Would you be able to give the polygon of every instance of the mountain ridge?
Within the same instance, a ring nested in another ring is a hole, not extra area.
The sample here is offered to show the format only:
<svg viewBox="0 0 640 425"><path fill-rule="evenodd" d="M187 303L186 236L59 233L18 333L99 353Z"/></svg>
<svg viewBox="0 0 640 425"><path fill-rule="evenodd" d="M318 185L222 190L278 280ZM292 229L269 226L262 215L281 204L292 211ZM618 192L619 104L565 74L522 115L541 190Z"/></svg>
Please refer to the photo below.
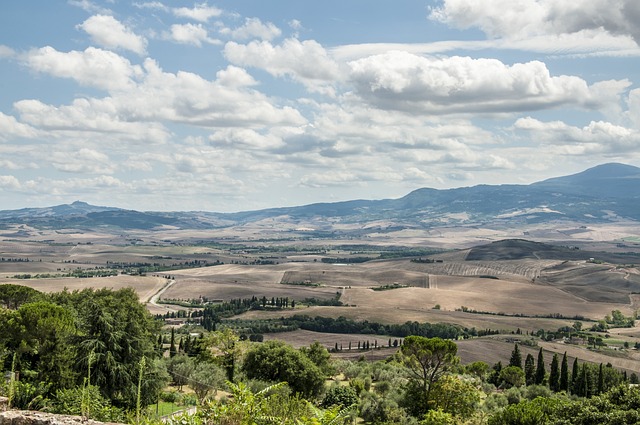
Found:
<svg viewBox="0 0 640 425"><path fill-rule="evenodd" d="M391 227L431 227L445 225L469 225L491 222L499 222L504 224L535 223L561 219L582 222L604 222L624 219L640 221L640 168L624 164L610 163L596 166L579 173L545 180L527 185L480 185L448 189L419 188L398 199L365 200L361 199L329 203L315 203L307 205L225 213L200 211L182 212L167 212L139 211L91 205L81 201L50 207L0 211L0 225L27 224L34 227L54 228L73 227L83 228L110 227L125 229L149 229L172 227L186 229L219 228L258 222L267 219L275 219L292 224L314 222L313 228L331 229L337 222L365 225L382 221L391 222Z"/></svg>

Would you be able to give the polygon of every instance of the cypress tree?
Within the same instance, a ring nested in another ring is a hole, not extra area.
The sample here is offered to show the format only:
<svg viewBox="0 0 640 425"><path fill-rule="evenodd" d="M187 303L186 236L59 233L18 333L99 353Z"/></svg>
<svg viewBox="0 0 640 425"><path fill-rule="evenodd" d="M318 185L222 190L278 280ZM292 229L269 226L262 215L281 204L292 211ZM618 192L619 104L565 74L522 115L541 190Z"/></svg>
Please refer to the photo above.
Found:
<svg viewBox="0 0 640 425"><path fill-rule="evenodd" d="M175 330L172 326L171 331L170 348L169 352L171 357L175 356L177 353L176 347L175 344Z"/></svg>
<svg viewBox="0 0 640 425"><path fill-rule="evenodd" d="M545 368L544 357L542 348L540 348L538 355L536 372L535 379L535 384L536 384L540 385L544 383L546 372Z"/></svg>
<svg viewBox="0 0 640 425"><path fill-rule="evenodd" d="M526 385L533 385L535 382L535 375L536 371L535 364L535 360L532 354L528 353L526 357L524 365L525 377Z"/></svg>
<svg viewBox="0 0 640 425"><path fill-rule="evenodd" d="M571 384L571 388L570 389L572 394L577 394L579 391L578 385L579 377L579 367L578 360L576 357L575 359L572 366Z"/></svg>
<svg viewBox="0 0 640 425"><path fill-rule="evenodd" d="M569 383L568 364L567 353L565 352L562 359L560 375L559 387L559 391L564 391L569 392Z"/></svg>
<svg viewBox="0 0 640 425"><path fill-rule="evenodd" d="M522 369L522 357L517 343L516 343L512 352L509 364L509 366L514 366L519 368Z"/></svg>
<svg viewBox="0 0 640 425"><path fill-rule="evenodd" d="M559 391L559 377L560 379L559 362L557 354L558 353L554 353L551 365L550 373L549 378L549 387L552 391L557 392Z"/></svg>
<svg viewBox="0 0 640 425"><path fill-rule="evenodd" d="M602 394L604 391L604 381L603 364L601 363L600 362L598 375L597 390L597 394Z"/></svg>

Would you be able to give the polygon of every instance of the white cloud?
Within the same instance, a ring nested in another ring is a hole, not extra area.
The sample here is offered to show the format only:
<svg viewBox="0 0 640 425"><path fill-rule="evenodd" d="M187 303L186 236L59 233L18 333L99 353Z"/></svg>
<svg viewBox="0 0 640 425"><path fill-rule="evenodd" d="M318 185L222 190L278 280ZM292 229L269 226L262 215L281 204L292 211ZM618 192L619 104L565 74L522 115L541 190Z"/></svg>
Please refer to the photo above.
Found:
<svg viewBox="0 0 640 425"><path fill-rule="evenodd" d="M118 96L115 100L121 113L133 120L166 120L206 127L236 127L259 128L266 125L300 125L306 122L297 110L290 107L278 108L269 98L258 92L237 85L238 80L251 83L247 76L240 76L241 71L233 70L220 74L221 81L209 81L196 74L181 71L175 74L164 72L153 60L146 60L144 66L146 73L144 80L137 88L126 96ZM235 73L236 79L231 78L230 73ZM223 85L233 81L234 85Z"/></svg>
<svg viewBox="0 0 640 425"><path fill-rule="evenodd" d="M218 71L216 74L216 79L218 83L224 86L231 87L244 87L253 86L258 84L256 80L245 70L241 68L231 65L223 70Z"/></svg>
<svg viewBox="0 0 640 425"><path fill-rule="evenodd" d="M640 42L640 30L637 24L640 20L640 6L636 0L577 0L569 2L559 2L555 0L488 0L480 2L472 0L444 0L442 6L431 10L431 18L458 28L466 29L476 27L492 38L526 39L535 36L546 35L575 34L586 31L585 35L603 31L616 36L631 37Z"/></svg>
<svg viewBox="0 0 640 425"><path fill-rule="evenodd" d="M178 43L187 44L191 44L200 47L202 43L215 44L220 44L220 41L209 37L207 30L200 24L192 24L175 24L170 27L170 38Z"/></svg>
<svg viewBox="0 0 640 425"><path fill-rule="evenodd" d="M119 49L128 50L141 55L146 54L147 41L144 37L136 35L132 30L126 27L120 22L110 15L94 15L83 22L78 27L90 35L93 41L103 47L110 49Z"/></svg>
<svg viewBox="0 0 640 425"><path fill-rule="evenodd" d="M626 112L629 122L633 125L635 129L640 130L640 89L634 89L629 92L628 101L627 99L628 107L628 111Z"/></svg>
<svg viewBox="0 0 640 425"><path fill-rule="evenodd" d="M0 190L16 190L20 189L21 185L19 181L16 177L8 175L0 175Z"/></svg>
<svg viewBox="0 0 640 425"><path fill-rule="evenodd" d="M191 8L182 7L182 8L172 8L173 14L177 17L181 17L190 19L195 20L201 22L207 22L210 18L219 16L222 14L222 10L218 8L212 6L208 6L206 3L202 3Z"/></svg>
<svg viewBox="0 0 640 425"><path fill-rule="evenodd" d="M507 65L496 59L474 59L467 57L452 57L442 58L424 57L397 51L349 62L351 70L350 78L356 88L356 93L369 103L383 109L394 109L408 112L433 114L510 112L551 108L566 104L589 108L605 105L612 98L603 99L596 97L584 80L573 76L551 76L544 63L537 61Z"/></svg>
<svg viewBox="0 0 640 425"><path fill-rule="evenodd" d="M297 81L302 83L310 89L320 91L331 91L329 86L340 78L339 66L328 54L326 50L316 41L310 40L300 41L296 39L287 39L280 45L274 45L267 41L253 41L247 44L239 44L231 41L225 45L224 54L229 61L237 65L256 67L265 70L276 77L288 76Z"/></svg>
<svg viewBox="0 0 640 425"><path fill-rule="evenodd" d="M31 50L23 56L24 63L30 68L35 71L49 74L56 77L73 79L81 85L109 90L123 90L132 88L135 84L134 80L142 75L141 67L132 64L126 59L110 51L90 47L83 51L59 52L52 47L47 46L37 49Z"/></svg>
<svg viewBox="0 0 640 425"><path fill-rule="evenodd" d="M229 145L233 147L238 147L240 146L255 149L265 150L277 148L283 145L283 142L281 138L271 133L263 134L252 129L230 128L228 129L222 129L217 131L210 136L210 141L216 145Z"/></svg>
<svg viewBox="0 0 640 425"><path fill-rule="evenodd" d="M133 3L134 6L141 9L154 9L166 11L168 12L170 10L169 7L158 1L152 1L150 2L141 2L143 3L137 2Z"/></svg>
<svg viewBox="0 0 640 425"><path fill-rule="evenodd" d="M97 5L89 0L67 0L70 5L78 7L89 13L96 13L109 14L110 10Z"/></svg>
<svg viewBox="0 0 640 425"><path fill-rule="evenodd" d="M90 174L112 174L115 170L116 166L110 158L106 155L93 149L86 148L82 148L76 151L57 151L49 156L50 164L56 169L64 172Z"/></svg>
<svg viewBox="0 0 640 425"><path fill-rule="evenodd" d="M514 125L514 129L528 132L532 140L540 141L551 148L556 153L571 155L588 155L596 153L605 154L615 154L623 158L628 153L635 153L640 143L640 132L604 121L591 121L588 125L581 128L569 125L561 121L544 122L531 117L517 119Z"/></svg>
<svg viewBox="0 0 640 425"><path fill-rule="evenodd" d="M15 56L15 51L11 48L5 45L0 44L0 58L9 58Z"/></svg>
<svg viewBox="0 0 640 425"><path fill-rule="evenodd" d="M0 141L4 140L8 140L16 137L21 138L32 138L36 137L38 133L37 130L30 126L19 122L12 116L6 115L0 111Z"/></svg>
<svg viewBox="0 0 640 425"><path fill-rule="evenodd" d="M280 36L282 31L271 22L263 23L259 18L246 18L243 25L233 30L227 29L222 30L221 33L228 35L234 39L238 40L242 40L256 38L269 41Z"/></svg>
<svg viewBox="0 0 640 425"><path fill-rule="evenodd" d="M71 104L57 107L45 104L37 100L25 100L17 102L13 105L20 115L22 121L48 133L50 137L65 138L89 138L94 139L101 133L112 142L129 141L150 144L164 143L170 138L169 133L162 124L154 122L138 122L126 119L118 109L118 104L113 98L99 99L93 99L77 98Z"/></svg>

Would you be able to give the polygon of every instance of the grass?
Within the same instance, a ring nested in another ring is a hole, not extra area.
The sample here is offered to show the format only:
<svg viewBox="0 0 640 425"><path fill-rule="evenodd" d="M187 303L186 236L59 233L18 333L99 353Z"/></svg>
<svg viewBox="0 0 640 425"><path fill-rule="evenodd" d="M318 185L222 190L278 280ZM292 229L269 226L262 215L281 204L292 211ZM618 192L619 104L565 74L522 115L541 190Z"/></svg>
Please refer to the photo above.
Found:
<svg viewBox="0 0 640 425"><path fill-rule="evenodd" d="M159 403L152 405L148 407L150 414L151 414L157 417L160 417L172 414L172 413L188 408L188 406L184 406L179 404L166 402L164 401L159 401Z"/></svg>

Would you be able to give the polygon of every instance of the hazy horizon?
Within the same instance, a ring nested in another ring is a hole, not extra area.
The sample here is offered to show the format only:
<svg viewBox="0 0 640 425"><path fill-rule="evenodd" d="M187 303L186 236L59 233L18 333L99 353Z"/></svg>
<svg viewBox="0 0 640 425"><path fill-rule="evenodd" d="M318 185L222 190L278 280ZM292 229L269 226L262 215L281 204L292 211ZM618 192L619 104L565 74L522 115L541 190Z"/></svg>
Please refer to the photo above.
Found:
<svg viewBox="0 0 640 425"><path fill-rule="evenodd" d="M257 0L120 2L83 0L25 1L0 4L0 71L3 95L0 99L0 193L2 210L59 205L78 201L141 211L198 211L233 212L351 200L399 198L419 188L445 189L488 184L526 184L576 173L612 161L640 166L640 29L640 5L632 0L582 0L568 4L545 0L524 0L516 2L456 0L302 3L292 0L279 1L277 6Z"/></svg>

